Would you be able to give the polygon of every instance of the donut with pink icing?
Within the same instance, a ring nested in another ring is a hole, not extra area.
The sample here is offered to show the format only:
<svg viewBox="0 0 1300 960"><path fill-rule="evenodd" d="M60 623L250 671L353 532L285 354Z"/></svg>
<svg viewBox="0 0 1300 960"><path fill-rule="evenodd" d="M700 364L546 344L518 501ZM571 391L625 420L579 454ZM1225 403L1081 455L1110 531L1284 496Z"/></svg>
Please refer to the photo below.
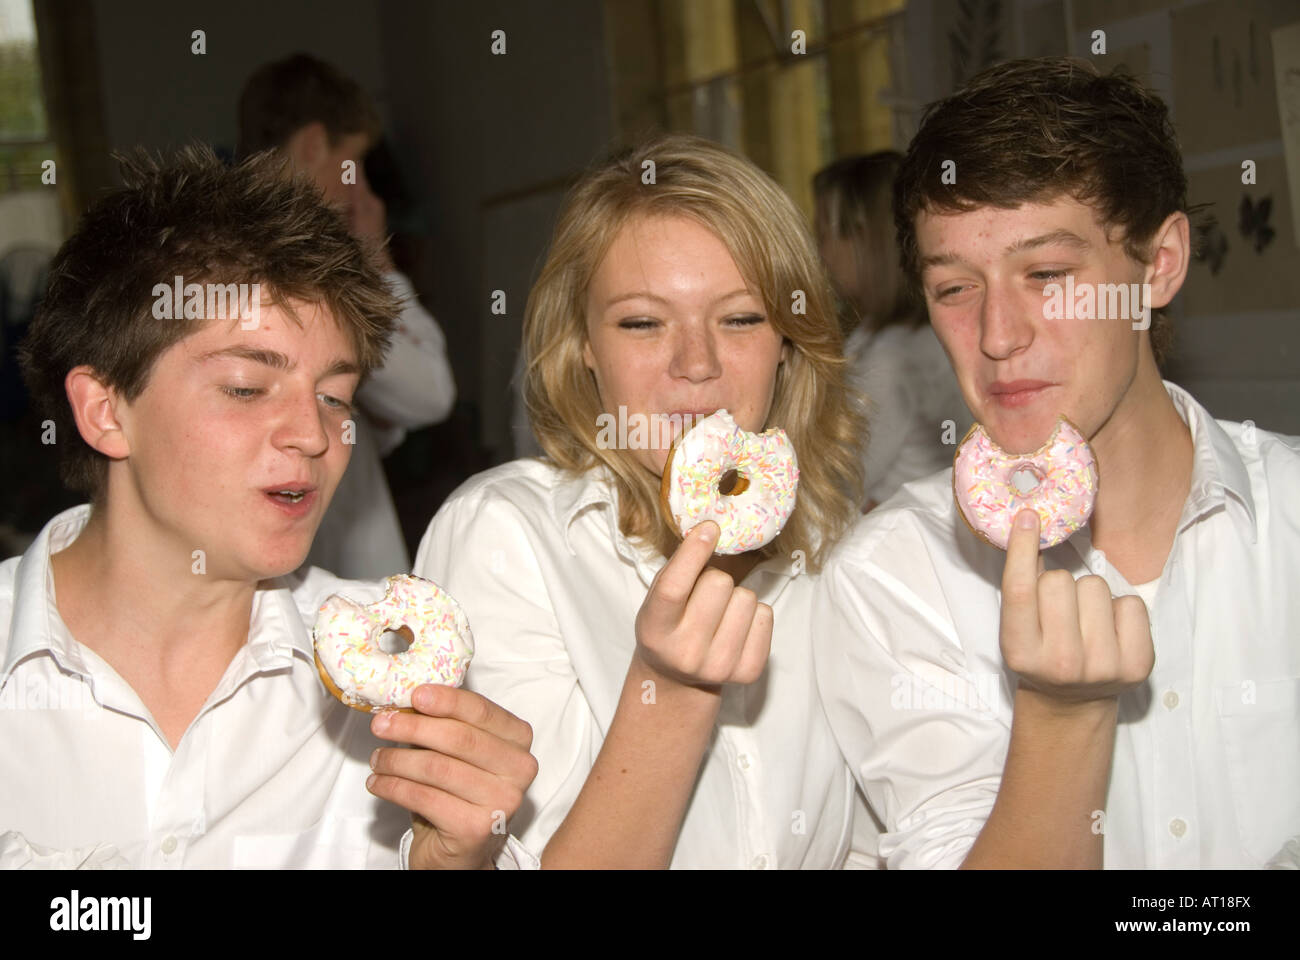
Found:
<svg viewBox="0 0 1300 960"><path fill-rule="evenodd" d="M705 418L675 441L668 456L661 485L661 503L667 517L682 536L704 520L714 520L722 530L714 552L720 555L731 555L759 549L776 538L795 508L799 471L794 448L784 431L776 427L759 434L742 431L725 408Z"/></svg>
<svg viewBox="0 0 1300 960"><path fill-rule="evenodd" d="M1040 550L1067 540L1091 518L1098 487L1098 468L1093 452L1077 427L1064 416L1059 416L1049 440L1030 454L1009 454L996 445L978 422L973 425L956 449L953 471L953 494L961 516L976 535L1005 551L1016 514L1027 507L1037 510L1040 518Z"/></svg>
<svg viewBox="0 0 1300 960"><path fill-rule="evenodd" d="M429 682L460 687L473 654L473 639L466 616L457 601L431 581L408 574L386 578L384 599L364 606L340 594L331 595L319 609L313 630L316 665L326 688L345 705L366 712L395 709L412 713L411 694L416 687ZM410 644L407 650L391 653L384 650L380 641L388 631L401 634Z"/></svg>

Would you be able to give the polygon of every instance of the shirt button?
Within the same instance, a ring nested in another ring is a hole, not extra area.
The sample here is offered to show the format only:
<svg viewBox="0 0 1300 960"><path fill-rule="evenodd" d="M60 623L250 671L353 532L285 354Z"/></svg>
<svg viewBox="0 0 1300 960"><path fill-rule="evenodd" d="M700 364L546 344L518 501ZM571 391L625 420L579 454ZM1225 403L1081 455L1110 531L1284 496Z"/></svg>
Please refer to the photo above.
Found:
<svg viewBox="0 0 1300 960"><path fill-rule="evenodd" d="M162 841L161 848L162 852L166 855L170 855L176 850L178 843L175 837L169 835Z"/></svg>
<svg viewBox="0 0 1300 960"><path fill-rule="evenodd" d="M738 767L742 770L748 770L751 764L749 756L746 754L740 754L737 759Z"/></svg>
<svg viewBox="0 0 1300 960"><path fill-rule="evenodd" d="M1178 694L1174 691L1170 690L1164 694L1163 701L1165 707L1169 710L1174 710L1178 705L1180 701Z"/></svg>
<svg viewBox="0 0 1300 960"><path fill-rule="evenodd" d="M1187 824L1180 818L1175 818L1170 822L1169 827L1170 833L1177 838L1181 838L1185 833L1187 829Z"/></svg>
<svg viewBox="0 0 1300 960"><path fill-rule="evenodd" d="M760 870L766 869L770 863L769 858L767 854L762 854L755 857L750 864L751 869Z"/></svg>

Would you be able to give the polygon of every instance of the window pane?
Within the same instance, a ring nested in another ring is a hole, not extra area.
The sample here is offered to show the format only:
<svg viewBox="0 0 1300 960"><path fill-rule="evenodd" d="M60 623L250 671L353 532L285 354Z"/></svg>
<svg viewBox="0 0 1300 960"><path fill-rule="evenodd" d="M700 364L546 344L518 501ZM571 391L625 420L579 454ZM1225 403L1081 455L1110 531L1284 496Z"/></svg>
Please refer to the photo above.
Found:
<svg viewBox="0 0 1300 960"><path fill-rule="evenodd" d="M0 141L24 141L43 140L47 135L47 124L42 98L35 29L30 0L0 0Z"/></svg>

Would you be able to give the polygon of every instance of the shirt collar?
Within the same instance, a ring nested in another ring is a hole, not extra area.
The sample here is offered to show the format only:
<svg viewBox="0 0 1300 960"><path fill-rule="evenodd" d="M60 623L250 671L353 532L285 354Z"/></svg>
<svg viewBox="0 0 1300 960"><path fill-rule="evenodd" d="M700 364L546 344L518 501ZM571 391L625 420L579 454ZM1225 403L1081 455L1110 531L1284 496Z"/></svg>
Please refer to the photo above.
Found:
<svg viewBox="0 0 1300 960"><path fill-rule="evenodd" d="M1257 538L1256 510L1247 466L1236 446L1221 425L1186 390L1165 380L1164 384L1177 411L1191 432L1194 446L1192 475L1189 492L1179 524L1180 531L1221 504L1227 504L1229 495L1242 509L1242 517L1247 523L1252 544Z"/></svg>
<svg viewBox="0 0 1300 960"><path fill-rule="evenodd" d="M618 525L619 509L617 492L611 471L602 465L577 474L564 474L565 479L554 486L551 497L552 516L562 532L566 547L572 555L577 555L571 539L572 524L583 512L594 507L602 508L610 539L619 555L635 567L641 580L648 589L658 571L667 561L651 546L640 547L624 535ZM762 560L751 572L745 582L763 602L772 603L792 578L803 570L785 557L778 555Z"/></svg>
<svg viewBox="0 0 1300 960"><path fill-rule="evenodd" d="M48 652L62 670L88 677L91 673L78 642L70 634L57 609L50 557L72 543L80 534L91 517L92 505L84 504L59 513L44 528L20 560L16 571L8 647L0 671L1 687L17 664L35 653ZM292 576L270 581L255 591L251 614L247 652L261 671L290 665L294 651L311 661L315 658L310 634L294 601Z"/></svg>
<svg viewBox="0 0 1300 960"><path fill-rule="evenodd" d="M62 512L49 521L19 561L14 583L13 606L7 651L0 669L0 686L4 683L17 663L37 652L48 651L63 670L84 675L89 672L77 644L60 618L55 604L50 557L74 541L88 522L92 508L88 503Z"/></svg>
<svg viewBox="0 0 1300 960"><path fill-rule="evenodd" d="M578 555L572 541L572 525L581 514L593 507L601 509L609 532L610 539L620 556L636 567L643 581L648 585L657 571L666 561L650 547L640 547L624 535L619 527L619 508L617 492L611 471L603 465L581 472L575 476L566 472L564 477L573 481L556 483L552 491L552 506L553 518L562 532L566 547L572 555Z"/></svg>

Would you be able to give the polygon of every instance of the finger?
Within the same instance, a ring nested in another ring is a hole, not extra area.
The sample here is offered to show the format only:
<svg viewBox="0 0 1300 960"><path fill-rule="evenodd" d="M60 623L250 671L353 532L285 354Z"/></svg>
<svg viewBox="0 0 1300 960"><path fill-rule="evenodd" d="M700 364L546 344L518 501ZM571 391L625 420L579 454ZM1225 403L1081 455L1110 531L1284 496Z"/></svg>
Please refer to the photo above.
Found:
<svg viewBox="0 0 1300 960"><path fill-rule="evenodd" d="M753 683L760 677L769 659L774 625L774 615L772 607L765 603L758 603L752 619L741 656L733 672L733 683Z"/></svg>
<svg viewBox="0 0 1300 960"><path fill-rule="evenodd" d="M1039 650L1039 669L1053 682L1062 684L1077 683L1082 679L1083 647L1080 625L1076 584L1072 575L1066 570L1050 570L1039 578L1037 586L1038 613L1042 640Z"/></svg>
<svg viewBox="0 0 1300 960"><path fill-rule="evenodd" d="M753 591L745 588L735 588L730 593L725 609L715 630L713 631L705 660L699 672L700 677L708 682L717 683L727 682L731 677L744 649L745 641L751 626L757 603L757 598Z"/></svg>
<svg viewBox="0 0 1300 960"><path fill-rule="evenodd" d="M1148 677L1154 665L1155 653L1150 628L1148 612L1144 602L1138 596L1125 596L1113 601L1116 640L1119 651L1119 667L1121 680L1130 684L1140 683Z"/></svg>
<svg viewBox="0 0 1300 960"><path fill-rule="evenodd" d="M460 759L503 776L515 778L535 765L535 760L519 738L504 737L490 729L452 717L437 717L416 713L387 713L376 716L372 723L372 733L381 738L437 751Z"/></svg>
<svg viewBox="0 0 1300 960"><path fill-rule="evenodd" d="M641 611L646 619L640 624L653 634L670 633L681 620L698 578L712 555L720 533L719 527L713 521L705 521L691 530L658 574L652 584Z"/></svg>
<svg viewBox="0 0 1300 960"><path fill-rule="evenodd" d="M528 750L532 743L532 728L528 723L489 699L467 689L438 684L424 684L412 692L412 707L422 715L460 720Z"/></svg>
<svg viewBox="0 0 1300 960"><path fill-rule="evenodd" d="M417 714L393 714L389 726L377 734L382 737L459 760L494 776L527 789L537 773L537 762L534 756L516 743L502 739L491 733L459 720L421 716Z"/></svg>
<svg viewBox="0 0 1300 960"><path fill-rule="evenodd" d="M510 781L457 758L428 749L381 748L374 751L371 758L371 769L378 775L395 777L436 788L470 803L494 809L499 807L505 809L512 797L522 799L523 791ZM517 805L507 810L507 815L514 812Z"/></svg>
<svg viewBox="0 0 1300 960"><path fill-rule="evenodd" d="M1001 637L1004 656L1009 660L1033 653L1040 643L1039 618L1037 603L1039 520L1036 511L1026 508L1018 514L1010 532L1002 581Z"/></svg>
<svg viewBox="0 0 1300 960"><path fill-rule="evenodd" d="M1118 679L1119 651L1116 639L1113 603L1109 587L1105 580L1098 576L1091 575L1080 578L1075 584L1079 626L1083 659L1083 683L1113 683Z"/></svg>
<svg viewBox="0 0 1300 960"><path fill-rule="evenodd" d="M703 639L702 650L706 654L712 638L721 624L736 590L734 580L722 570L708 568L700 575L680 621L681 630Z"/></svg>
<svg viewBox="0 0 1300 960"><path fill-rule="evenodd" d="M492 833L494 825L501 823L501 813L508 821L509 815L505 807L483 807L470 803L443 790L400 777L375 774L367 782L367 790L374 795L394 803L423 818L439 833L452 851L471 847Z"/></svg>

